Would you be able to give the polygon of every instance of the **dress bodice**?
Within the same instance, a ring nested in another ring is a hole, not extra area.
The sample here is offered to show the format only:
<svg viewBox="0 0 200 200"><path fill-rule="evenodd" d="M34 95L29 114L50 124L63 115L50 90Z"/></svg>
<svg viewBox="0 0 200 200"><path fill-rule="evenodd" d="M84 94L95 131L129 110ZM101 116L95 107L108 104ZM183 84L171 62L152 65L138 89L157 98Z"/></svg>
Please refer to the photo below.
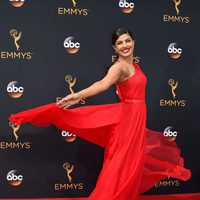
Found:
<svg viewBox="0 0 200 200"><path fill-rule="evenodd" d="M116 87L118 95L121 101L122 101L125 99L129 99L144 100L145 98L145 90L147 79L143 72L142 71L137 63L133 63L134 68L135 66L135 71L134 75L133 75L127 79L119 83L116 83Z"/></svg>

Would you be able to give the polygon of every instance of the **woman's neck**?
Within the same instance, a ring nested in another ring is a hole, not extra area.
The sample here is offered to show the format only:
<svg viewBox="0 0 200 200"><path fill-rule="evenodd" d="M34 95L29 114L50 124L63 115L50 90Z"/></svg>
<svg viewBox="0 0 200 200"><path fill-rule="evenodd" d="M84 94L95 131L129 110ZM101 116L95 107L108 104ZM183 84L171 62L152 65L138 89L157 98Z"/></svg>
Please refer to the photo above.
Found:
<svg viewBox="0 0 200 200"><path fill-rule="evenodd" d="M120 57L119 56L118 61L125 62L129 64L132 64L133 62L134 57L135 56L131 55L127 57Z"/></svg>

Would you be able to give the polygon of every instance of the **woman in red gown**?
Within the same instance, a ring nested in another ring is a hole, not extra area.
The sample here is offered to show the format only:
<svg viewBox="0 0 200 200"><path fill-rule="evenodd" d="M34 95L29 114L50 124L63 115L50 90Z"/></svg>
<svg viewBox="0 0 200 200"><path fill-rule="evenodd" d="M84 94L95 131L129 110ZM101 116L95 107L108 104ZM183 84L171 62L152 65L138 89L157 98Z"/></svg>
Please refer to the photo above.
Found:
<svg viewBox="0 0 200 200"><path fill-rule="evenodd" d="M134 41L131 32L120 28L113 33L113 47L118 55L118 59L110 68L106 76L89 87L76 93L68 95L57 103L52 103L11 115L8 119L13 123L18 124L29 123L38 126L44 126L55 125L57 128L68 131L88 141L105 148L104 159L103 166L97 181L96 186L91 194L88 198L90 200L136 200L139 195L153 187L156 181L171 177L185 181L189 179L191 175L190 170L184 168L184 164L183 159L180 155L180 150L174 141L170 141L159 132L152 131L146 128L146 113L145 94L146 78L138 64L133 62ZM76 108L70 109L68 107L77 103L83 98L95 95L106 90L115 83L120 101L121 102L109 104L84 106Z"/></svg>

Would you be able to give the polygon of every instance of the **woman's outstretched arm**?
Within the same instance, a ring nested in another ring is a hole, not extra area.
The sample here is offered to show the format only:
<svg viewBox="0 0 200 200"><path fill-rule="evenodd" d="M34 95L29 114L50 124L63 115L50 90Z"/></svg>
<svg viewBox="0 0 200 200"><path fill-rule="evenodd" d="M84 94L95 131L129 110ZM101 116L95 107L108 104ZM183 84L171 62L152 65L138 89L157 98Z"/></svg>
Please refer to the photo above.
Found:
<svg viewBox="0 0 200 200"><path fill-rule="evenodd" d="M121 69L120 64L116 63L117 64L112 65L108 71L108 72L104 78L96 82L87 88L82 90L78 92L80 94L81 98L86 98L92 96L93 96L100 93L105 91L118 80L121 74Z"/></svg>
<svg viewBox="0 0 200 200"><path fill-rule="evenodd" d="M57 103L59 107L64 108L66 108L79 102L81 99L96 95L105 91L118 80L122 72L122 70L121 63L115 63L109 68L108 72L104 78L96 82L90 86L76 93L68 95Z"/></svg>

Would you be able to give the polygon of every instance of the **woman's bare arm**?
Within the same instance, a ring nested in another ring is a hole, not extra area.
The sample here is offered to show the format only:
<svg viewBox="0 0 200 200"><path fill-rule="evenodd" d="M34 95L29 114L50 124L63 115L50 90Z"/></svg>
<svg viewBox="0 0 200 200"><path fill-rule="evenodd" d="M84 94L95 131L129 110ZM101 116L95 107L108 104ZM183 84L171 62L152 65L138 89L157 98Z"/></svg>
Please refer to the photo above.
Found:
<svg viewBox="0 0 200 200"><path fill-rule="evenodd" d="M122 70L121 63L114 63L116 64L112 65L108 71L108 72L104 78L99 81L96 82L87 88L80 91L79 92L70 94L65 97L57 103L60 108L62 108L66 109L70 106L75 104L79 102L81 99L96 95L106 90L118 80L122 72Z"/></svg>
<svg viewBox="0 0 200 200"><path fill-rule="evenodd" d="M118 80L122 72L121 68L120 63L116 63L110 67L108 71L108 72L104 78L99 81L96 82L87 88L80 91L77 93L79 94L81 98L86 98L92 96L93 96L102 92L105 91Z"/></svg>

